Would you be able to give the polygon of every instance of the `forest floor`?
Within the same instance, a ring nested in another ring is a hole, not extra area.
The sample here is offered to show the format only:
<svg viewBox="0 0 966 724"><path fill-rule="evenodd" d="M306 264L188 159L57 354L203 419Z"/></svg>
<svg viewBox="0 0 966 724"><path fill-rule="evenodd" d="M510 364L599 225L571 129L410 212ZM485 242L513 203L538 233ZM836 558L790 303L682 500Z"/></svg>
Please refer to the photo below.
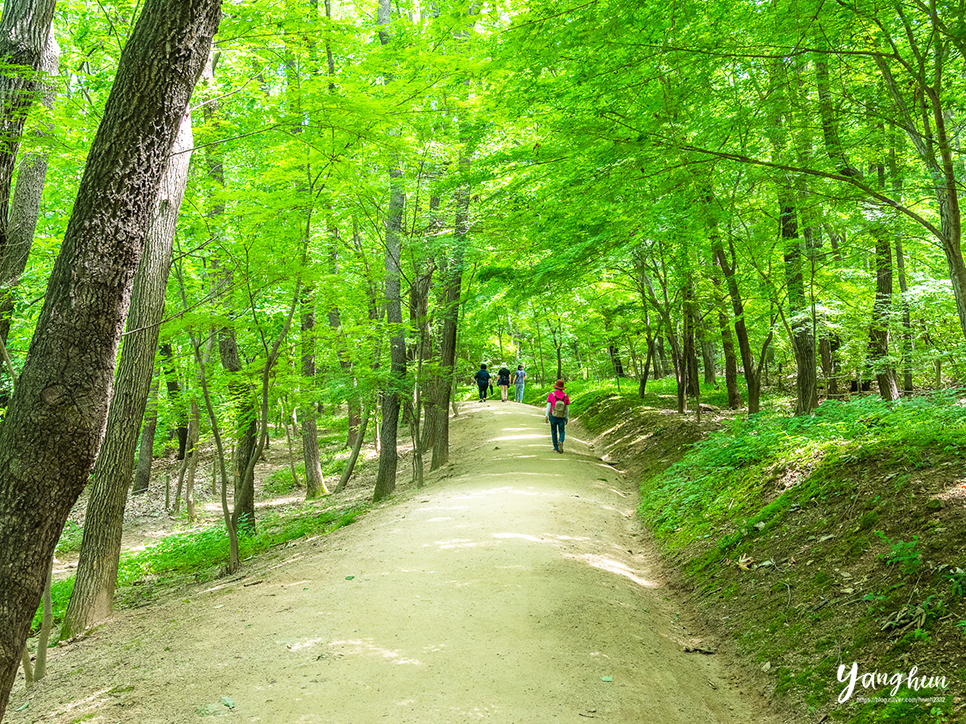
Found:
<svg viewBox="0 0 966 724"><path fill-rule="evenodd" d="M8 722L172 723L225 715L245 722L435 723L480 721L550 723L595 719L611 722L775 722L763 693L669 588L655 549L636 516L636 485L598 457L578 424L569 425L564 455L554 454L541 413L531 406L497 402L464 404L451 429L451 461L417 489L408 483L408 466L401 464L397 494L352 524L327 535L300 539L245 562L239 575L169 591L146 607L118 611L114 619L87 636L50 650L48 676L27 692L18 681L6 713ZM137 546L164 535L167 517L143 509L126 531L125 546ZM348 493L361 498L372 488L355 486Z"/></svg>

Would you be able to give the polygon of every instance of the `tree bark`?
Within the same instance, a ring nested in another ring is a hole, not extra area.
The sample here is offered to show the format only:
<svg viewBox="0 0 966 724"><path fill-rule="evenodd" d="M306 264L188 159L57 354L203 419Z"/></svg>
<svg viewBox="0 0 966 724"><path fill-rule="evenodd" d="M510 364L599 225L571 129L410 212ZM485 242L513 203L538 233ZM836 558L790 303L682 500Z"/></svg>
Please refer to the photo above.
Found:
<svg viewBox="0 0 966 724"><path fill-rule="evenodd" d="M26 267L36 228L48 165L48 154L44 152L34 152L24 157L20 163L10 211L6 242L0 263L0 344L6 344L11 323L14 304L14 292ZM41 86L41 102L47 109L53 109L56 98L56 88L51 79L58 74L60 50L56 42L51 24L48 29L46 42L40 58ZM52 130L41 130L39 136L52 136Z"/></svg>
<svg viewBox="0 0 966 724"><path fill-rule="evenodd" d="M797 208L790 191L784 189L779 197L780 217L780 231L784 247L785 278L788 293L791 340L797 366L796 383L797 398L796 415L810 414L817 406L817 388L815 346L808 306L806 302L801 254L801 242L798 231Z"/></svg>
<svg viewBox="0 0 966 724"><path fill-rule="evenodd" d="M398 455L397 443L400 402L399 392L406 372L405 332L402 323L401 296L401 265L402 219L405 201L405 194L402 183L403 171L398 166L390 170L390 197L385 230L385 302L386 320L392 328L390 343L390 387L383 391L381 441L379 465L373 497L373 501L378 501L392 494L395 490ZM384 46L390 44L391 5L389 0L380 0L377 13L380 43Z"/></svg>
<svg viewBox="0 0 966 724"><path fill-rule="evenodd" d="M137 462L135 470L134 482L132 488L132 494L141 494L148 491L151 477L154 441L156 435L158 411L158 380L155 376L150 388L144 422L141 432Z"/></svg>
<svg viewBox="0 0 966 724"><path fill-rule="evenodd" d="M124 510L132 477L139 430L151 385L160 324L163 317L167 280L171 264L176 222L185 190L193 141L190 116L186 112L170 155L157 202L157 212L148 228L143 256L134 281L130 308L104 440L93 471L93 486L88 504L75 582L61 631L62 638L66 639L83 632L112 613L120 553Z"/></svg>
<svg viewBox="0 0 966 724"><path fill-rule="evenodd" d="M440 354L440 369L435 401L436 413L436 426L430 470L437 470L449 460L449 405L455 379L457 339L463 271L463 253L467 232L468 211L470 198L469 189L463 185L457 190L456 215L454 222L455 244L452 262L446 271L443 286L441 317L442 327L439 346Z"/></svg>
<svg viewBox="0 0 966 724"><path fill-rule="evenodd" d="M869 334L868 356L875 375L882 400L894 401L899 399L899 392L896 376L889 355L889 321L891 310L893 279L891 249L891 241L885 229L878 225L873 230L875 246L876 289Z"/></svg>
<svg viewBox="0 0 966 724"><path fill-rule="evenodd" d="M405 199L401 181L402 171L394 168L390 173L390 200L386 225L385 277L386 318L392 329L390 344L390 387L383 392L380 459L373 499L378 501L394 493L398 461L398 426L400 406L400 396L399 391L406 373L405 333L402 324L400 266L401 262L402 218Z"/></svg>
<svg viewBox="0 0 966 724"><path fill-rule="evenodd" d="M301 415L301 436L306 479L306 499L313 499L328 493L322 474L319 452L318 434L315 404L311 402L302 406ZM315 352L315 313L312 289L305 289L302 300L301 328L302 340L302 377L308 386L314 386L316 373Z"/></svg>
<svg viewBox="0 0 966 724"><path fill-rule="evenodd" d="M16 157L28 111L34 100L39 79L37 71L41 69L42 57L50 36L55 0L5 0L0 18L0 63L5 67L0 77L0 258L6 256L9 239L9 200Z"/></svg>
<svg viewBox="0 0 966 724"><path fill-rule="evenodd" d="M178 440L178 450L177 459L183 461L187 444L188 430L187 412L182 399L182 392L174 362L172 343L166 342L159 347L163 372L169 401L174 409L177 421L176 426L176 433Z"/></svg>
<svg viewBox="0 0 966 724"><path fill-rule="evenodd" d="M958 154L954 149L955 137L951 138L947 125L947 117L952 111L941 102L944 86L943 71L950 40L936 24L937 16L933 11L928 18L932 24L936 42L930 57L932 68L921 57L918 63L907 64L903 67L910 72L909 82L901 86L892 73L890 62L892 55L876 53L874 58L887 90L892 97L900 121L899 126L907 132L909 138L931 179L940 219L940 229L930 229L939 239L945 255L962 333L966 338L966 265L962 250L962 224L959 197L961 183L956 176L956 159ZM913 87L914 102L921 104L923 118L931 117L931 127L916 122L903 95L903 87ZM915 32L902 17L908 33Z"/></svg>
<svg viewBox="0 0 966 724"><path fill-rule="evenodd" d="M0 432L0 719L4 713L30 623L40 601L47 569L68 513L87 482L103 437L112 392L118 343L128 309L132 284L172 143L220 19L220 0L147 0L121 55L118 72L92 146L60 252L54 265L31 346Z"/></svg>

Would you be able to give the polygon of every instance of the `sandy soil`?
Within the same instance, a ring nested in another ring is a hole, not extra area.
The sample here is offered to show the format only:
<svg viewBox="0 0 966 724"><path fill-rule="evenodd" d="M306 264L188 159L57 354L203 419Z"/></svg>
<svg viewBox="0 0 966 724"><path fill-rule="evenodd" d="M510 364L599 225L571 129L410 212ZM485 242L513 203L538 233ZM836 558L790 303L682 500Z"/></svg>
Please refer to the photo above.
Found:
<svg viewBox="0 0 966 724"><path fill-rule="evenodd" d="M246 564L241 576L188 590L148 608L119 612L114 621L82 640L51 650L48 677L28 693L19 682L8 707L7 722L173 723L223 715L245 722L350 724L476 722L543 724L592 720L630 723L771 722L761 703L722 654L702 654L717 647L690 619L663 582L657 560L634 516L636 497L632 485L596 457L572 424L563 456L553 452L541 413L533 408L512 403L467 404L454 422L452 463L428 477L425 488L403 492L356 523L324 537L291 544L280 557L264 557Z"/></svg>

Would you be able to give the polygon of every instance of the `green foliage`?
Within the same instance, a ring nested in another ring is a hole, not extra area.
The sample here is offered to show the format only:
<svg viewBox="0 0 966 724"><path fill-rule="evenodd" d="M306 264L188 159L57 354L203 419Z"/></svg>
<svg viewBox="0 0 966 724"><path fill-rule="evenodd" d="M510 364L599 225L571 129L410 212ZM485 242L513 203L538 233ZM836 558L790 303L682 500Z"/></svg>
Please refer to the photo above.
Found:
<svg viewBox="0 0 966 724"><path fill-rule="evenodd" d="M54 623L62 623L74 584L74 576L63 580L54 581L51 586L52 610ZM43 606L41 604L33 619L31 626L31 632L39 631L43 620ZM51 636L51 645L56 644L56 637Z"/></svg>
<svg viewBox="0 0 966 724"><path fill-rule="evenodd" d="M212 577L228 559L228 535L222 527L214 526L201 531L171 535L138 553L122 557L118 578L119 585L132 585L149 577L162 578L173 575L192 575L203 580ZM243 558L262 552L272 546L311 534L324 534L350 523L363 511L359 507L342 510L332 509L319 512L311 506L295 516L281 515L260 522L255 536L240 536L238 549Z"/></svg>
<svg viewBox="0 0 966 724"><path fill-rule="evenodd" d="M63 555L71 553L76 553L80 551L83 534L83 527L69 519L65 524L55 551L56 555Z"/></svg>
<svg viewBox="0 0 966 724"><path fill-rule="evenodd" d="M950 584L951 591L953 596L966 596L966 572L959 568L957 568L951 571L947 570L943 571L942 575Z"/></svg>
<svg viewBox="0 0 966 724"><path fill-rule="evenodd" d="M714 530L723 522L744 516L748 519L738 532L720 541L726 548L745 535L757 535L756 523L766 523L794 503L841 493L843 489L838 469L875 457L879 464L896 467L923 464L932 453L957 454L966 448L966 407L956 403L955 392L940 392L889 404L871 396L847 402L827 401L812 416L790 417L767 413L731 420L722 434L713 435L695 445L685 458L655 479L643 482L641 494L641 513L675 549ZM893 479L899 487L907 477L897 474ZM762 496L772 501L762 507ZM776 484L787 477L785 485Z"/></svg>
<svg viewBox="0 0 966 724"><path fill-rule="evenodd" d="M122 556L118 574L118 586L140 591L141 595L149 595L152 587L176 583L187 577L197 581L209 580L218 576L228 560L229 544L226 531L221 526L212 526L200 530L170 535L137 553ZM295 514L279 514L261 521L256 536L240 536L239 545L241 558L254 556L280 544L312 535L323 535L350 524L365 513L366 507L357 506L341 509L333 508L320 511L315 507L309 505ZM54 622L61 623L75 582L73 577L54 583L52 587ZM33 629L37 631L42 621L42 606L34 617ZM124 591L119 591L119 597L125 597Z"/></svg>
<svg viewBox="0 0 966 724"><path fill-rule="evenodd" d="M288 495L294 491L297 483L292 476L291 470L287 467L274 470L264 484L264 492L271 497L278 497ZM296 473L299 477L299 485L305 478L305 467L304 462L296 464Z"/></svg>
<svg viewBox="0 0 966 724"><path fill-rule="evenodd" d="M897 565L904 575L914 575L923 564L922 554L916 548L919 539L915 535L911 541L905 542L900 540L896 541L889 539L880 531L875 531L876 535L890 546L889 552L881 556L889 565Z"/></svg>

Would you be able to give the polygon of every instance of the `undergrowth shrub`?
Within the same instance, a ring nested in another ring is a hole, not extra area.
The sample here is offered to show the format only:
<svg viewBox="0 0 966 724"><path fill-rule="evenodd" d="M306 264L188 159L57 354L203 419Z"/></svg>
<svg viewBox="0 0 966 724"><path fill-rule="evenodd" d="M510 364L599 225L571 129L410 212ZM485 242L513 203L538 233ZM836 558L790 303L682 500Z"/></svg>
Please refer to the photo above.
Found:
<svg viewBox="0 0 966 724"><path fill-rule="evenodd" d="M870 396L849 401L825 401L812 416L791 417L770 413L739 417L726 423L725 429L694 445L684 459L642 482L640 512L671 549L681 548L697 538L709 535L724 520L748 519L743 533L755 533L754 523L766 523L796 498L802 500L839 491L850 484L836 473L843 465L873 458L881 465L916 465L928 460L930 453L958 454L966 448L966 405L959 402L956 391L944 391L891 403ZM775 500L779 477L800 471L785 481L787 498ZM732 535L721 543L726 547L737 539Z"/></svg>

